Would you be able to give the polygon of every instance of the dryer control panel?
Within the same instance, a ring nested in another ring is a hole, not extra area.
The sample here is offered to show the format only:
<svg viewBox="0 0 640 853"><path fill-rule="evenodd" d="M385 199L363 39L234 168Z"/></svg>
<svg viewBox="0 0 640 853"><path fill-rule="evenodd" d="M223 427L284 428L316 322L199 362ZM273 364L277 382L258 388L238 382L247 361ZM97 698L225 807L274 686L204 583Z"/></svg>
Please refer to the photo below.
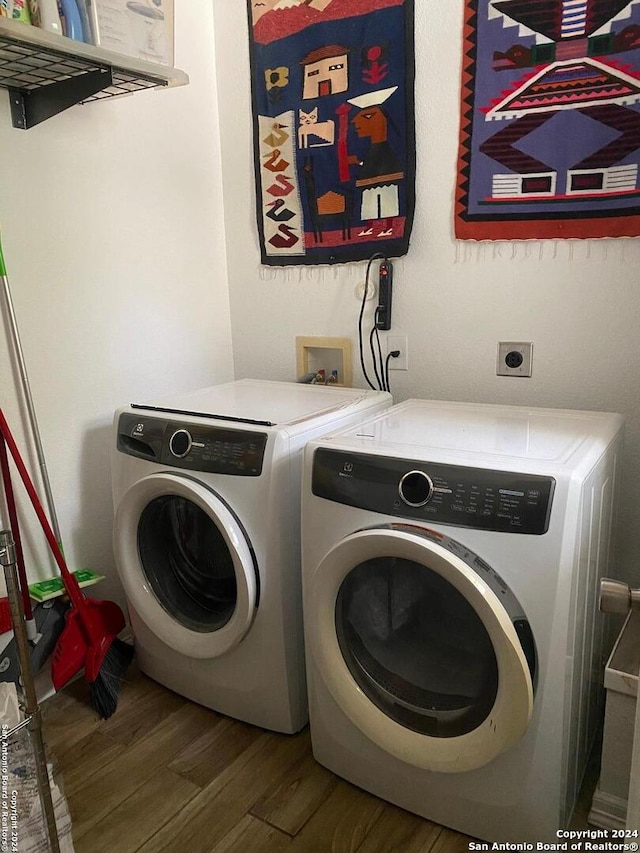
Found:
<svg viewBox="0 0 640 853"><path fill-rule="evenodd" d="M196 472L245 476L261 476L267 438L267 433L248 430L197 424L135 414L123 413L118 422L117 450L141 459Z"/></svg>
<svg viewBox="0 0 640 853"><path fill-rule="evenodd" d="M313 455L312 494L332 501L383 514L443 524L502 532L542 535L548 530L555 481L552 477L392 458L320 448Z"/></svg>

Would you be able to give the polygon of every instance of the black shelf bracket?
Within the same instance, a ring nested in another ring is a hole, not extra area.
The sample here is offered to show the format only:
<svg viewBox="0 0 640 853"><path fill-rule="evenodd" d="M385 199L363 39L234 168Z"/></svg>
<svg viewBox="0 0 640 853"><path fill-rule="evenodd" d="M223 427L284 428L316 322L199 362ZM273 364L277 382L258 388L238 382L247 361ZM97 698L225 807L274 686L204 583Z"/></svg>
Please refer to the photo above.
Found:
<svg viewBox="0 0 640 853"><path fill-rule="evenodd" d="M13 127L26 130L89 98L112 85L113 79L111 68L100 68L89 71L31 90L8 87Z"/></svg>

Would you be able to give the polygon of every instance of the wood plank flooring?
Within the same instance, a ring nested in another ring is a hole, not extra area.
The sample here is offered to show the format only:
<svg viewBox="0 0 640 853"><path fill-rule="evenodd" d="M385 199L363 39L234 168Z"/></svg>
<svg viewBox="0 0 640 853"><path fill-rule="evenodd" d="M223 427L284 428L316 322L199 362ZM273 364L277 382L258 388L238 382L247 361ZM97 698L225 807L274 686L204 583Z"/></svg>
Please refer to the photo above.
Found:
<svg viewBox="0 0 640 853"><path fill-rule="evenodd" d="M171 693L133 668L120 694L117 713L108 721L100 720L89 706L85 683L79 680L43 704L44 733L49 758L56 761L72 815L74 844L77 853L323 853L467 853L470 838L407 813L339 779L313 760L308 729L295 736L277 735L225 717ZM591 793L587 791L582 815L578 813L576 826L584 824Z"/></svg>

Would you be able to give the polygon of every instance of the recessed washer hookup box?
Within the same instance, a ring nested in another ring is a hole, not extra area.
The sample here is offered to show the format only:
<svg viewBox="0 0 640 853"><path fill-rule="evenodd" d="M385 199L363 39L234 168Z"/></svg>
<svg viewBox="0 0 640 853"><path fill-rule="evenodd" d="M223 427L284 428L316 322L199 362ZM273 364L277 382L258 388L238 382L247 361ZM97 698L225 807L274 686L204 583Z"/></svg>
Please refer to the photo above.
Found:
<svg viewBox="0 0 640 853"><path fill-rule="evenodd" d="M173 42L174 22L174 0L88 0L88 7L95 44L116 52L142 60L172 66L174 62L174 46Z"/></svg>

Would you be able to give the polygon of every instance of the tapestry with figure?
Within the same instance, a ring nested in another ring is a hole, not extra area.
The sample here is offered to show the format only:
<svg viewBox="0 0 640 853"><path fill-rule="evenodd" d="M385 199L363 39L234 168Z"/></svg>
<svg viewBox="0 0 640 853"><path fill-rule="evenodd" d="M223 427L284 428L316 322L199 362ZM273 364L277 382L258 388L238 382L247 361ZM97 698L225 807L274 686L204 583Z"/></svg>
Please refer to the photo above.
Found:
<svg viewBox="0 0 640 853"><path fill-rule="evenodd" d="M459 239L484 240L541 239L636 236L640 235L640 190L638 186L638 165L640 158L640 0L465 0L461 125L454 232Z"/></svg>
<svg viewBox="0 0 640 853"><path fill-rule="evenodd" d="M248 0L253 109L257 220L263 264L275 266L329 264L363 260L378 252L393 258L407 253L413 217L415 188L414 81L414 39L413 0Z"/></svg>

